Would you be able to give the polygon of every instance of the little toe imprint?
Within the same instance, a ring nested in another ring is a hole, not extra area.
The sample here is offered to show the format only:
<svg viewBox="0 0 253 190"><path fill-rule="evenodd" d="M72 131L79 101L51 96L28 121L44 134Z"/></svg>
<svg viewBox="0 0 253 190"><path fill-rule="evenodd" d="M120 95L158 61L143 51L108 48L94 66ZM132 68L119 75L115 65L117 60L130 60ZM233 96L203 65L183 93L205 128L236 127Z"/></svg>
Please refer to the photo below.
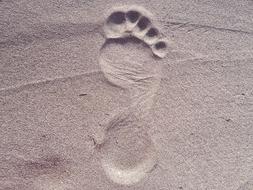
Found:
<svg viewBox="0 0 253 190"><path fill-rule="evenodd" d="M164 58L166 56L167 52L167 48L168 44L166 40L157 40L159 41L155 41L157 42L153 44L151 48L152 48L153 53L157 56L161 58Z"/></svg>

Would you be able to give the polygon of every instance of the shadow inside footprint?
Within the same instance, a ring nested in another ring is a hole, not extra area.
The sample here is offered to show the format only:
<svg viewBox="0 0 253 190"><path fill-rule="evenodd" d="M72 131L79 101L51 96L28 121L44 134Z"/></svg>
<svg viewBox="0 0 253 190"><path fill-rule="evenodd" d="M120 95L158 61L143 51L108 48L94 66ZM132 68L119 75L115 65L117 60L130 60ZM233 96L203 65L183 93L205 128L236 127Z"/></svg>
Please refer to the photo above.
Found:
<svg viewBox="0 0 253 190"><path fill-rule="evenodd" d="M126 21L125 17L125 13L121 12L114 12L116 13L112 13L109 17L108 20L109 24L110 22L116 24L122 24Z"/></svg>
<svg viewBox="0 0 253 190"><path fill-rule="evenodd" d="M149 29L146 35L149 37L154 37L158 35L158 30L154 28L150 28L152 29Z"/></svg>
<svg viewBox="0 0 253 190"><path fill-rule="evenodd" d="M126 14L126 16L130 22L135 23L138 19L140 17L140 13L136 11L128 11Z"/></svg>
<svg viewBox="0 0 253 190"><path fill-rule="evenodd" d="M138 25L138 26L141 31L145 29L149 26L151 22L150 21L147 17L142 17L139 21L137 25Z"/></svg>
<svg viewBox="0 0 253 190"><path fill-rule="evenodd" d="M155 48L158 50L166 48L166 43L164 42L159 42L155 44Z"/></svg>
<svg viewBox="0 0 253 190"><path fill-rule="evenodd" d="M142 48L148 48L149 50L149 46L147 44L143 43L143 41L137 38L133 37L126 37L124 38L116 38L108 39L104 44L101 49L102 49L107 46L111 44L116 44L114 45L119 44L124 45L128 43L134 44L138 45L136 44L140 44L144 47Z"/></svg>

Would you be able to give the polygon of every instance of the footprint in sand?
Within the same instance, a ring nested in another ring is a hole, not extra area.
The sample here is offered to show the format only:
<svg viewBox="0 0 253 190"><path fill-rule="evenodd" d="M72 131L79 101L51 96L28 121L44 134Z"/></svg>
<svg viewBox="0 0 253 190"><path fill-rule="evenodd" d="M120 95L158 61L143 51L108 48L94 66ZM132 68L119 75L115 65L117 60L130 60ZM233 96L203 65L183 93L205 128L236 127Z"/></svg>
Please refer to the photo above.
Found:
<svg viewBox="0 0 253 190"><path fill-rule="evenodd" d="M106 40L100 51L99 63L105 76L112 84L128 90L130 95L130 106L122 110L109 121L106 125L106 132L104 141L99 147L99 152L103 169L109 178L116 183L130 185L138 182L151 172L157 163L156 150L150 136L148 134L149 124L148 119L150 116L149 111L152 105L153 98L159 86L160 80L160 74L161 66L160 59L166 56L167 48L167 43L165 39L161 38L159 31L154 25L151 14L146 10L140 7L132 6L121 7L116 8L110 12L104 25L104 29Z"/></svg>

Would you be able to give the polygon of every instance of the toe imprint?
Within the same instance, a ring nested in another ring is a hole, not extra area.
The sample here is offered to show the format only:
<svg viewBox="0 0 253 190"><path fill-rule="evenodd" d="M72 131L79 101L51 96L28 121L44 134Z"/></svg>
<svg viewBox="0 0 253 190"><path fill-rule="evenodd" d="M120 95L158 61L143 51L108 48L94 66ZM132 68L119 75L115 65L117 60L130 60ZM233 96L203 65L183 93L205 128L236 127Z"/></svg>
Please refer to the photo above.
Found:
<svg viewBox="0 0 253 190"><path fill-rule="evenodd" d="M137 25L141 31L145 29L151 24L150 20L146 17L142 17L139 21Z"/></svg>
<svg viewBox="0 0 253 190"><path fill-rule="evenodd" d="M158 30L154 28L152 28L148 30L147 35L148 37L153 38L157 36L158 34Z"/></svg>
<svg viewBox="0 0 253 190"><path fill-rule="evenodd" d="M157 48L156 49L157 45L153 46L157 41L162 41L159 31L153 24L152 14L143 8L136 6L129 7L123 7L115 8L109 15L104 25L104 30L106 38L110 39L124 38L129 37L133 37L137 38L141 40L148 45L151 46L151 50L152 50L154 55L161 58L165 57L167 52L167 42L163 42L166 44L163 48Z"/></svg>
<svg viewBox="0 0 253 190"><path fill-rule="evenodd" d="M157 40L159 33L158 29L157 29L153 27L149 29L144 37L144 41L148 44L150 45L154 44Z"/></svg>
<svg viewBox="0 0 253 190"><path fill-rule="evenodd" d="M125 7L115 8L109 15L105 22L104 29L106 40L100 51L99 62L104 75L111 83L127 90L130 92L130 106L121 110L118 114L114 116L106 126L106 132L104 141L99 148L99 153L101 156L101 163L107 176L116 183L130 185L138 182L146 176L154 167L157 161L156 154L156 150L153 142L148 134L148 125L147 118L150 118L149 111L152 105L153 98L159 86L161 65L158 58L165 57L167 50L167 40L161 39L159 29L155 27L152 21L151 14L146 10L140 7L133 6Z"/></svg>
<svg viewBox="0 0 253 190"><path fill-rule="evenodd" d="M125 22L126 22L125 13L120 11L115 11L117 12L113 12L108 18L105 25L105 29L104 27L107 36L111 38L115 38L122 37L124 32L126 31L126 27Z"/></svg>
<svg viewBox="0 0 253 190"><path fill-rule="evenodd" d="M156 43L151 46L153 47L151 47L154 54L159 57L162 58L166 56L167 52L168 42L165 40L158 40L160 41L156 41Z"/></svg>
<svg viewBox="0 0 253 190"><path fill-rule="evenodd" d="M137 11L131 10L126 13L126 17L131 23L135 23L139 18L140 17L140 13Z"/></svg>

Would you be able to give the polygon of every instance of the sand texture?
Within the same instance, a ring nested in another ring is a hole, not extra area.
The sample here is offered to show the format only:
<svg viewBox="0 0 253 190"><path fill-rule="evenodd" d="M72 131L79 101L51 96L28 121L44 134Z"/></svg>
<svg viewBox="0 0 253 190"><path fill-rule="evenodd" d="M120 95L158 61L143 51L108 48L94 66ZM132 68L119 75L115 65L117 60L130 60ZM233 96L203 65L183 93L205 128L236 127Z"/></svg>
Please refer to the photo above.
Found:
<svg viewBox="0 0 253 190"><path fill-rule="evenodd" d="M167 190L253 190L253 1L249 0L180 1L176 0L46 0L0 0L0 190Z"/></svg>

